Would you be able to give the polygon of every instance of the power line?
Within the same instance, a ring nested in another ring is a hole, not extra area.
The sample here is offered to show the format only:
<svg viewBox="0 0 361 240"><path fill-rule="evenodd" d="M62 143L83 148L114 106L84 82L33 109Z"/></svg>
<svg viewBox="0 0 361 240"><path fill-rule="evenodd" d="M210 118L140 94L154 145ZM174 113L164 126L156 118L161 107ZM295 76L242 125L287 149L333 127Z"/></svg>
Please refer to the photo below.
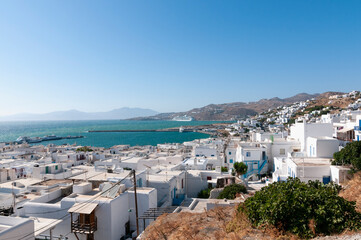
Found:
<svg viewBox="0 0 361 240"><path fill-rule="evenodd" d="M51 213L60 212L68 209L59 209L57 210L44 212L40 212L36 213L37 212L33 213L26 213L29 214L40 214ZM103 174L105 173L101 173L91 176L92 177L90 178L95 177L99 175Z"/></svg>
<svg viewBox="0 0 361 240"><path fill-rule="evenodd" d="M130 172L127 176L120 180L115 184L113 186L106 190L101 192L102 193L98 195L93 197L88 200L79 204L81 205L77 208L74 210L79 210L79 209L84 207L92 202L96 199L102 196L102 194L103 194L111 190L117 185L119 184L124 180L132 174ZM53 223L57 221L66 218L64 217L69 217L69 213L66 213L66 215L52 222ZM43 229L47 227L48 226L45 226L39 229L38 230L38 231ZM24 238L28 236L26 236L19 239L20 240ZM34 232L31 233L27 235L30 235Z"/></svg>

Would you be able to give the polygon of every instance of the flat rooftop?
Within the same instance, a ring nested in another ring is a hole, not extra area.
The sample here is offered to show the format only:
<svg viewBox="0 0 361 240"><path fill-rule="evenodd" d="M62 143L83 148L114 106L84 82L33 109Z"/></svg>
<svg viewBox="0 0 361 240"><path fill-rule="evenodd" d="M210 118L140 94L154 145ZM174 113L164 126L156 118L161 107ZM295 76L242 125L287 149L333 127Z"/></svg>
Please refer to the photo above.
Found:
<svg viewBox="0 0 361 240"><path fill-rule="evenodd" d="M140 193L149 193L155 190L155 188L143 187L137 187L136 190L137 190L137 194ZM134 192L133 188L131 188L127 190L130 192Z"/></svg>
<svg viewBox="0 0 361 240"><path fill-rule="evenodd" d="M108 181L108 179L113 178L125 178L128 174L129 176L130 171L124 170L124 172L118 173L97 172L94 171L92 172L83 173L72 177L69 179L79 180L98 181Z"/></svg>
<svg viewBox="0 0 361 240"><path fill-rule="evenodd" d="M3 188L24 189L26 189L26 187L35 184L37 184L43 181L44 180L39 179L29 178L26 178L22 179L18 179L11 181L3 183L0 184L0 189ZM19 183L21 184L19 186L23 185L25 187L18 187L13 185L14 182Z"/></svg>
<svg viewBox="0 0 361 240"><path fill-rule="evenodd" d="M126 159L123 160L122 158L121 162L128 163L137 163L141 160L145 158L142 157L134 157Z"/></svg>
<svg viewBox="0 0 361 240"><path fill-rule="evenodd" d="M240 146L242 149L247 150L251 150L255 151L262 150L266 150L266 148L262 146L258 147L254 146Z"/></svg>
<svg viewBox="0 0 361 240"><path fill-rule="evenodd" d="M331 165L330 158L292 158L293 162L298 166L329 166Z"/></svg>
<svg viewBox="0 0 361 240"><path fill-rule="evenodd" d="M5 216L0 216L0 233L14 227L19 226L27 222L31 221L33 221L27 218L15 217Z"/></svg>
<svg viewBox="0 0 361 240"><path fill-rule="evenodd" d="M100 188L95 188L91 191L83 194L74 194L66 197L69 198L78 198L87 200L92 199L94 199L94 201L108 201L113 199L114 198L109 198L101 196L99 196L103 193L98 189Z"/></svg>
<svg viewBox="0 0 361 240"><path fill-rule="evenodd" d="M52 186L58 184L71 184L72 182L72 180L64 179L53 179L49 180L43 181L32 185L35 186L37 185L42 186Z"/></svg>
<svg viewBox="0 0 361 240"><path fill-rule="evenodd" d="M163 174L165 175L154 174L156 175L149 174L148 177L149 181L160 182L167 182L171 180L174 176L175 175L169 175Z"/></svg>

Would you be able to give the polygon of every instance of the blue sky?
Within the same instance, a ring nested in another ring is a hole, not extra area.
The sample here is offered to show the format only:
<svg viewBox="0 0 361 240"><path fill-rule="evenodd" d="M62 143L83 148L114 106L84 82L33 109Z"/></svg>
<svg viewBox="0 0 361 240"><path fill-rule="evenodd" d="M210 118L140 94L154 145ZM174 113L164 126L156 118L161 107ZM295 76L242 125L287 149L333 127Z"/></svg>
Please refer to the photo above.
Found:
<svg viewBox="0 0 361 240"><path fill-rule="evenodd" d="M263 98L288 97L301 92L313 93L329 91L343 91L360 90L361 68L361 1L294 1L284 0L216 1L204 0L160 1L154 0L130 1L26 1L2 0L0 4L0 115L28 112L39 113L61 110L76 109L84 111L105 111L121 107L138 107L149 108L162 112L187 110L209 104L242 101L253 101Z"/></svg>

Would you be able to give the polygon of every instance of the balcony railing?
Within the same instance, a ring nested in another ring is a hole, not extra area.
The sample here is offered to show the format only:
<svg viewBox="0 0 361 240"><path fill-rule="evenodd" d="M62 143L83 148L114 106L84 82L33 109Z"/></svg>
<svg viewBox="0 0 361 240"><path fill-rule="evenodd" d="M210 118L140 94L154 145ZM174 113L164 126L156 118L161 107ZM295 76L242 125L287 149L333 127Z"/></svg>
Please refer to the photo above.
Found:
<svg viewBox="0 0 361 240"><path fill-rule="evenodd" d="M79 220L73 221L71 225L72 231L73 232L83 233L88 234L93 234L97 229L97 219L95 218L96 219L92 222L88 223L80 223Z"/></svg>

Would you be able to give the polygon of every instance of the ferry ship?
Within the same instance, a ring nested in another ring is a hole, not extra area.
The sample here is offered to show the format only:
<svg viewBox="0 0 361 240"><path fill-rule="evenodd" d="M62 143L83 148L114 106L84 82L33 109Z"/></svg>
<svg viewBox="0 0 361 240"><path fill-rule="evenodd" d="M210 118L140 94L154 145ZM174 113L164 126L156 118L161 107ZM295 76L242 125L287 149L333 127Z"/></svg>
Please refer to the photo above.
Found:
<svg viewBox="0 0 361 240"><path fill-rule="evenodd" d="M32 138L24 136L19 136L21 137L17 138L15 142L18 143L38 143L42 141L42 139L38 137Z"/></svg>
<svg viewBox="0 0 361 240"><path fill-rule="evenodd" d="M183 116L177 116L172 119L174 121L192 121L194 120L193 117L185 115Z"/></svg>

